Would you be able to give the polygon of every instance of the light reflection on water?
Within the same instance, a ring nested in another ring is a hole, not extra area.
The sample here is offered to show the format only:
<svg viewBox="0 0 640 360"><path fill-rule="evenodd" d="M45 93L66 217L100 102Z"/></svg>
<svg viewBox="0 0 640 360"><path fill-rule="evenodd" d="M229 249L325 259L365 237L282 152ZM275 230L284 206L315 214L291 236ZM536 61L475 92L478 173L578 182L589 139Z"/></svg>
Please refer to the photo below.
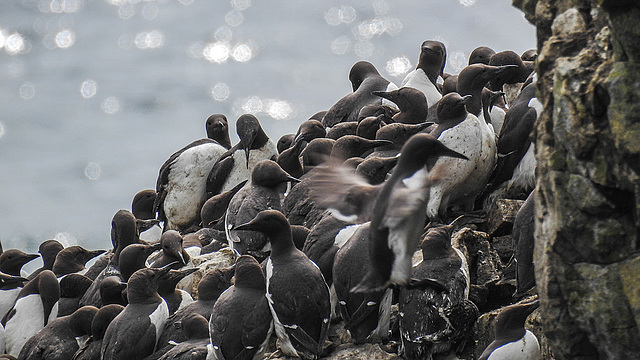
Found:
<svg viewBox="0 0 640 360"><path fill-rule="evenodd" d="M154 187L159 167L172 152L203 135L203 123L210 113L224 113L229 118L232 142L235 136L235 119L244 112L255 113L272 139L296 130L300 122L319 110L325 110L351 89L346 76L352 64L361 59L370 60L386 78L397 83L415 66L421 42L428 39L442 40L450 51L446 71L455 73L465 65L466 55L479 45L491 46L497 51L512 49L519 53L535 45L534 30L510 4L495 5L493 1L428 1L346 0L332 3L310 2L231 0L223 3L204 0L21 0L0 2L0 188L13 190L0 194L0 237L7 247L28 243L33 251L43 239L66 232L80 241L96 241L87 248L108 247L110 219L118 209L129 207L134 194L141 189ZM47 176L33 176L33 169L38 169ZM502 14L500 23L492 20L496 13Z"/></svg>

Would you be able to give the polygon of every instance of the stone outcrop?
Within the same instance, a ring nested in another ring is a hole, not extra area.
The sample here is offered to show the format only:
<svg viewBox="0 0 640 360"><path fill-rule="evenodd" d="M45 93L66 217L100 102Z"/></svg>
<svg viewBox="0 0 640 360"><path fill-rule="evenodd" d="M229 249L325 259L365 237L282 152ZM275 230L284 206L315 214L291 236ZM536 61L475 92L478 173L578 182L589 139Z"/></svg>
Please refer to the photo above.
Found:
<svg viewBox="0 0 640 360"><path fill-rule="evenodd" d="M640 260L638 250L640 195L640 5L637 1L590 0L514 0L514 5L525 11L526 17L536 25L539 53L536 68L538 75L538 97L544 107L536 127L537 174L535 263L537 287L540 298L543 327L556 359L631 359L640 357Z"/></svg>

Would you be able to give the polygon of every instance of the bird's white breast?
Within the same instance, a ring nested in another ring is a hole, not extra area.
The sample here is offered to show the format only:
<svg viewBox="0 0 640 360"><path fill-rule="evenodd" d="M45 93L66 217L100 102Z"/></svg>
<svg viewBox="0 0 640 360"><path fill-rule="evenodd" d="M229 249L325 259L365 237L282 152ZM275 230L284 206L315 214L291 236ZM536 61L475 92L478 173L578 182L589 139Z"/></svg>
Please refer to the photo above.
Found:
<svg viewBox="0 0 640 360"><path fill-rule="evenodd" d="M526 329L525 336L518 340L517 341L508 343L494 350L488 358L488 360L511 360L515 359L522 360L539 360L541 357L539 343L535 335Z"/></svg>
<svg viewBox="0 0 640 360"><path fill-rule="evenodd" d="M164 210L168 220L173 224L185 225L192 221L198 215L206 193L206 182L209 174L213 166L218 159L227 149L218 144L214 143L206 143L186 149L175 161L172 165L168 177L167 194L164 203Z"/></svg>
<svg viewBox="0 0 640 360"><path fill-rule="evenodd" d="M30 294L17 300L13 308L16 311L13 317L7 321L5 329L6 337L6 352L17 357L27 340L34 335L44 327L44 307L41 298L38 294ZM58 303L56 302L47 321L53 321L57 316L57 309Z"/></svg>
<svg viewBox="0 0 640 360"><path fill-rule="evenodd" d="M0 320L7 314L14 304L17 298L22 287L18 287L14 289L0 290Z"/></svg>
<svg viewBox="0 0 640 360"><path fill-rule="evenodd" d="M259 149L250 150L249 155L249 165L247 169L246 157L245 152L241 149L239 149L233 153L234 163L233 167L226 180L220 192L224 192L230 190L241 182L250 178L252 168L259 162L266 159L270 159L278 154L276 146L270 139L266 145Z"/></svg>
<svg viewBox="0 0 640 360"><path fill-rule="evenodd" d="M433 105L442 98L441 94L433 83L429 79L422 69L416 69L408 74L404 79L401 86L404 87L411 87L419 90L423 92L426 98L429 107Z"/></svg>
<svg viewBox="0 0 640 360"><path fill-rule="evenodd" d="M156 345L168 317L169 317L169 309L166 302L163 298L162 301L156 309L149 316L150 321L155 327L156 335L155 339Z"/></svg>

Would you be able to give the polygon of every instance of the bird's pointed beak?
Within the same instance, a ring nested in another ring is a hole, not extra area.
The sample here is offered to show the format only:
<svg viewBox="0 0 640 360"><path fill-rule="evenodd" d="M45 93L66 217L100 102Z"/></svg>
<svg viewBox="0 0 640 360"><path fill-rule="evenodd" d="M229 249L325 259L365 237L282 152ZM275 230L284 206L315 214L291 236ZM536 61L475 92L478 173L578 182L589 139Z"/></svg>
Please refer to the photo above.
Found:
<svg viewBox="0 0 640 360"><path fill-rule="evenodd" d="M497 66L495 71L495 75L498 75L503 73L507 71L509 71L513 69L517 69L518 67L519 66L515 65L509 64L511 65L505 65Z"/></svg>
<svg viewBox="0 0 640 360"><path fill-rule="evenodd" d="M293 147L305 139L305 134L303 133L299 133L294 139L292 146Z"/></svg>
<svg viewBox="0 0 640 360"><path fill-rule="evenodd" d="M461 101L460 99L460 104L466 105L472 99L472 95L466 95L462 96Z"/></svg>
<svg viewBox="0 0 640 360"><path fill-rule="evenodd" d="M371 94L377 96L393 101L396 97L396 92L394 91L389 92L381 91L372 91Z"/></svg>
<svg viewBox="0 0 640 360"><path fill-rule="evenodd" d="M163 276L169 272L172 268L175 265L179 263L178 261L174 261L160 268L152 268L159 276Z"/></svg>
<svg viewBox="0 0 640 360"><path fill-rule="evenodd" d="M254 230L254 227L252 221L249 221L249 222L242 224L233 227L232 230Z"/></svg>
<svg viewBox="0 0 640 360"><path fill-rule="evenodd" d="M372 140L373 147L383 146L388 145L392 145L393 143L393 142L388 140L376 139L377 140Z"/></svg>
<svg viewBox="0 0 640 360"><path fill-rule="evenodd" d="M250 150L251 149L247 148L242 149L244 150L246 158L246 167L248 170L249 166L249 162Z"/></svg>
<svg viewBox="0 0 640 360"><path fill-rule="evenodd" d="M440 156L446 156L456 158L465 159L463 160L468 160L468 157L462 154L450 149L445 147L440 154Z"/></svg>
<svg viewBox="0 0 640 360"><path fill-rule="evenodd" d="M90 256L90 259L94 258L106 252L106 250L94 250L89 252Z"/></svg>

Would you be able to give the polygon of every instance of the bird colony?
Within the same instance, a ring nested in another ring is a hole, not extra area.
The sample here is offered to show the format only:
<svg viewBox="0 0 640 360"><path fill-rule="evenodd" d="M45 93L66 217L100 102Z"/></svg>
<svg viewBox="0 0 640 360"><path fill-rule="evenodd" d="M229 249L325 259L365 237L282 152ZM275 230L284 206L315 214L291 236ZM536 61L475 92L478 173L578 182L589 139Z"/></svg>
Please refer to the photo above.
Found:
<svg viewBox="0 0 640 360"><path fill-rule="evenodd" d="M232 146L227 117L216 113L205 120L206 135L176 151L159 168L156 189L141 190L133 199L130 210L120 210L112 217L110 249L90 251L79 246L64 247L55 240L42 241L38 254L27 254L18 249L5 249L0 256L0 352L8 359L185 359L340 358L479 359L542 359L538 338L524 323L538 306L533 269L533 200L526 200L535 188L533 126L542 107L535 97L534 50L520 55L479 46L470 56L469 65L457 74L445 74L446 48L441 42L428 40L421 43L417 67L398 85L382 77L373 64L362 60L352 65L348 75L353 91L300 124L297 133L271 140L255 116L244 113L234 123L240 141ZM41 255L44 266L29 275L21 267Z"/></svg>

